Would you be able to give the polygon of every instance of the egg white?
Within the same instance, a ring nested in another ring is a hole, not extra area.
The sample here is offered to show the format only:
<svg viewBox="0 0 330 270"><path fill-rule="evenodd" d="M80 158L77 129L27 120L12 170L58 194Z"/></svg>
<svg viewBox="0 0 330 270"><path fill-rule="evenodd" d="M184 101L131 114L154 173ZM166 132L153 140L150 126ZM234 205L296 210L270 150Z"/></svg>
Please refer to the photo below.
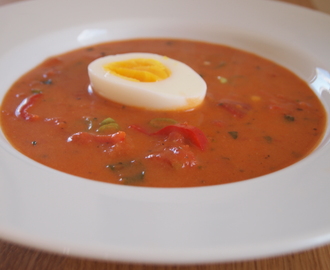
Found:
<svg viewBox="0 0 330 270"><path fill-rule="evenodd" d="M103 97L118 103L125 105L154 110L185 110L194 108L202 103L206 95L207 85L200 75L187 65L179 61L156 54L146 53L127 53L107 56L94 60L88 67L88 72L92 89ZM153 59L159 61L169 69L171 73L168 78L154 82L139 82L131 81L115 75L104 69L104 65L114 62L123 61L136 58Z"/></svg>

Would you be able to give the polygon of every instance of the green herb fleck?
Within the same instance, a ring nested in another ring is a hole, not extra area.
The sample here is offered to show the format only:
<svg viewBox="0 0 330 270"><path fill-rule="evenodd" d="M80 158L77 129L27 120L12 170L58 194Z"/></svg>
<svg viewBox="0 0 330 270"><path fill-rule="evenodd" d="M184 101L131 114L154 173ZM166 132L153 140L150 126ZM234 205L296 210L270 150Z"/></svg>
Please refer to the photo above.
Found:
<svg viewBox="0 0 330 270"><path fill-rule="evenodd" d="M108 124L104 124L99 127L96 131L99 132L107 132L114 133L118 131L119 129L119 125L116 123L110 123Z"/></svg>
<svg viewBox="0 0 330 270"><path fill-rule="evenodd" d="M130 161L124 162L119 162L114 164L110 164L106 166L108 168L114 173L118 176L118 180L124 184L128 185L133 184L137 184L142 181L143 181L145 174L145 169L142 163L138 161L134 160Z"/></svg>
<svg viewBox="0 0 330 270"><path fill-rule="evenodd" d="M238 132L236 131L229 131L228 133L233 139L237 139L238 137Z"/></svg>
<svg viewBox="0 0 330 270"><path fill-rule="evenodd" d="M177 122L176 120L169 118L155 118L151 120L150 119L149 124L153 127L160 128L167 127L165 126L176 124Z"/></svg>
<svg viewBox="0 0 330 270"><path fill-rule="evenodd" d="M295 118L293 116L289 115L284 115L284 119L289 122L291 122L295 121Z"/></svg>
<svg viewBox="0 0 330 270"><path fill-rule="evenodd" d="M264 136L263 138L267 141L265 142L272 143L273 139L271 136Z"/></svg>
<svg viewBox="0 0 330 270"><path fill-rule="evenodd" d="M109 117L103 120L102 121L100 124L101 126L104 125L112 123L116 123L116 121L112 118Z"/></svg>
<svg viewBox="0 0 330 270"><path fill-rule="evenodd" d="M39 94L43 92L39 89L31 89L32 94Z"/></svg>
<svg viewBox="0 0 330 270"><path fill-rule="evenodd" d="M220 68L226 65L227 63L223 61L221 62L217 65L217 68Z"/></svg>
<svg viewBox="0 0 330 270"><path fill-rule="evenodd" d="M50 85L53 84L53 81L50 79L42 81L41 82L46 85Z"/></svg>
<svg viewBox="0 0 330 270"><path fill-rule="evenodd" d="M224 84L228 82L228 79L224 77L218 76L217 78L220 82L220 83Z"/></svg>
<svg viewBox="0 0 330 270"><path fill-rule="evenodd" d="M100 124L100 127L95 131L100 132L114 133L117 132L119 130L119 126L113 118L107 117L109 118L104 119Z"/></svg>

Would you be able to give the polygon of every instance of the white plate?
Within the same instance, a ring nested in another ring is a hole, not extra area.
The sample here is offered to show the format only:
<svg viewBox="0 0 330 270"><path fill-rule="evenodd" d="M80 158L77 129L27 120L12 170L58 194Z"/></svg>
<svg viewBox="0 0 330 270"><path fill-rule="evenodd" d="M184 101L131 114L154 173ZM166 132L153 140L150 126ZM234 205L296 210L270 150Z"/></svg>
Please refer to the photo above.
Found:
<svg viewBox="0 0 330 270"><path fill-rule="evenodd" d="M74 177L48 168L34 162L14 150L0 132L0 237L14 242L64 254L119 261L153 263L193 263L218 262L266 257L309 248L330 242L330 144L329 127L321 146L304 160L288 168L266 176L238 183L200 188L166 189L142 188L107 184ZM49 1L33 1L5 6L0 9L0 98L19 76L48 56L97 42L137 37L176 37L203 40L227 44L260 54L288 67L311 84L324 103L328 112L330 107L329 75L326 70L330 70L330 16L289 5L267 1L143 0L136 1L103 0L83 1L53 0Z"/></svg>

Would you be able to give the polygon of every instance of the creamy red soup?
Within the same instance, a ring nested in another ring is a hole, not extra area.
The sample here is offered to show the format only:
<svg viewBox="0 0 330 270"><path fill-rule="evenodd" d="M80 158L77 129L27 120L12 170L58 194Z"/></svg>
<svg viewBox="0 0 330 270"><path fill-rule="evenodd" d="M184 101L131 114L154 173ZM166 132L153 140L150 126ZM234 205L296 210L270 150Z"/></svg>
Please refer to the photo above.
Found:
<svg viewBox="0 0 330 270"><path fill-rule="evenodd" d="M259 56L226 46L186 40L158 39L140 39L106 43L83 48L49 58L17 80L8 91L1 105L1 127L5 135L14 148L35 161L60 171L85 178L111 183L152 187L186 187L216 185L249 179L271 173L284 168L306 157L319 143L325 130L326 114L321 102L305 82L288 70ZM130 52L148 52L167 56L185 63L195 70L207 82L207 94L202 104L194 109L186 111L155 111L126 106L101 97L91 89L87 68L92 61L103 56Z"/></svg>

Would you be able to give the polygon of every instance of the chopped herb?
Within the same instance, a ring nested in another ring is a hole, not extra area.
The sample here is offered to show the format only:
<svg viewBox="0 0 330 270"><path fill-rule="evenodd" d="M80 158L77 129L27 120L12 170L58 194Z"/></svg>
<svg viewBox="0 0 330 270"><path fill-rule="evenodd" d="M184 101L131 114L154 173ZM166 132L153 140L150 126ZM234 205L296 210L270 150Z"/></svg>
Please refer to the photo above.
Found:
<svg viewBox="0 0 330 270"><path fill-rule="evenodd" d="M149 124L153 127L160 128L167 127L165 126L176 124L177 122L176 120L169 118L155 118L151 120L150 119Z"/></svg>
<svg viewBox="0 0 330 270"><path fill-rule="evenodd" d="M289 115L284 115L284 119L289 122L291 122L295 121L295 118L293 116Z"/></svg>
<svg viewBox="0 0 330 270"><path fill-rule="evenodd" d="M124 163L122 162L117 162L119 163L111 164L107 165L106 167L112 170L112 171L116 171L120 170L124 168Z"/></svg>
<svg viewBox="0 0 330 270"><path fill-rule="evenodd" d="M142 171L137 174L129 176L122 177L120 180L121 181L125 184L132 184L143 181L145 173L145 171Z"/></svg>
<svg viewBox="0 0 330 270"><path fill-rule="evenodd" d="M85 63L82 61L78 61L74 64L77 66L83 65Z"/></svg>
<svg viewBox="0 0 330 270"><path fill-rule="evenodd" d="M50 79L42 81L41 82L46 85L50 85L53 84L53 81Z"/></svg>
<svg viewBox="0 0 330 270"><path fill-rule="evenodd" d="M113 122L114 123L104 124L102 125L95 131L100 132L114 133L117 132L119 130L119 126L118 124Z"/></svg>
<svg viewBox="0 0 330 270"><path fill-rule="evenodd" d="M263 138L267 141L265 142L272 143L273 139L271 136L264 136Z"/></svg>
<svg viewBox="0 0 330 270"><path fill-rule="evenodd" d="M34 94L39 94L43 92L39 89L31 89L31 93Z"/></svg>
<svg viewBox="0 0 330 270"><path fill-rule="evenodd" d="M109 118L104 119L100 124L100 127L95 131L100 132L114 133L117 132L119 130L119 126L113 118L107 117Z"/></svg>
<svg viewBox="0 0 330 270"><path fill-rule="evenodd" d="M237 139L238 137L238 132L236 131L231 131L227 133L234 139Z"/></svg>
<svg viewBox="0 0 330 270"><path fill-rule="evenodd" d="M217 77L217 79L221 82L219 83L223 83L223 84L228 82L228 79L220 76Z"/></svg>
<svg viewBox="0 0 330 270"><path fill-rule="evenodd" d="M37 141L33 141L30 143L34 146L37 145Z"/></svg>
<svg viewBox="0 0 330 270"><path fill-rule="evenodd" d="M217 68L220 68L226 65L227 63L223 61L224 62L220 62L217 66Z"/></svg>
<svg viewBox="0 0 330 270"><path fill-rule="evenodd" d="M112 118L109 117L103 120L102 121L100 124L101 126L104 125L112 123L116 123L116 121Z"/></svg>
<svg viewBox="0 0 330 270"><path fill-rule="evenodd" d="M118 180L124 184L135 184L140 182L143 181L145 174L145 169L142 163L138 161L134 160L126 162L120 162L113 164L107 165L106 167L108 168L118 176Z"/></svg>

